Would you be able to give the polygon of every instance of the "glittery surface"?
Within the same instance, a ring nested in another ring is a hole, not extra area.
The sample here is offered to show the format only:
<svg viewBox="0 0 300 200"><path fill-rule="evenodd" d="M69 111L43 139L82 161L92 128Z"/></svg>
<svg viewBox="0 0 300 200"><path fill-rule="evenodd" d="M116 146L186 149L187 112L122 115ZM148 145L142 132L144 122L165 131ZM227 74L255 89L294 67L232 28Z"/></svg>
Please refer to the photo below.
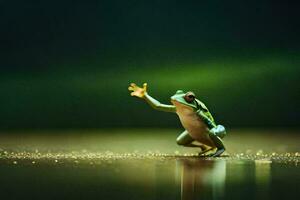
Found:
<svg viewBox="0 0 300 200"><path fill-rule="evenodd" d="M103 131L36 132L23 134L19 133L1 134L0 139L0 154L1 192L12 199L35 199L78 199L87 198L110 199L215 199L271 199L298 198L297 186L299 182L299 163L300 159L299 138L296 132L266 131L232 131L225 139L227 150L222 156L217 158L198 156L200 149L180 147L175 142L178 130L107 130ZM244 195L250 191L249 195Z"/></svg>

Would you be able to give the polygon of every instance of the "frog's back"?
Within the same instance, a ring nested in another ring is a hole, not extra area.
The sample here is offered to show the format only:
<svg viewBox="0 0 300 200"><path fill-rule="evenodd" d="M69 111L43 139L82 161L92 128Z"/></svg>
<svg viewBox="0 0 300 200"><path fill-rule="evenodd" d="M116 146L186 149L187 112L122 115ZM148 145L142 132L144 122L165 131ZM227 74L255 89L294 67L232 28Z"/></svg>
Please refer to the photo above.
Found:
<svg viewBox="0 0 300 200"><path fill-rule="evenodd" d="M214 122L214 119L210 112L204 103L197 99L196 100L197 103L201 109L202 110L203 110L205 115L213 122Z"/></svg>

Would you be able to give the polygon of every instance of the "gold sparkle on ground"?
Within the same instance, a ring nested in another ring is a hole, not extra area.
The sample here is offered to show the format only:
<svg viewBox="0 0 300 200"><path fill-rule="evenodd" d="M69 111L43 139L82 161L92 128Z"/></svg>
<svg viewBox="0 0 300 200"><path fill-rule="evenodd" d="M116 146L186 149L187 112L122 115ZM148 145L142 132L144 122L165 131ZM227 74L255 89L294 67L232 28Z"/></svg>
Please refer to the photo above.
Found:
<svg viewBox="0 0 300 200"><path fill-rule="evenodd" d="M107 161L112 162L115 160L135 160L144 159L167 160L181 158L187 158L213 160L225 160L229 162L237 160L251 160L258 164L263 163L294 163L298 165L300 157L300 151L298 142L300 138L298 133L293 132L273 131L230 131L224 139L227 149L223 156L216 158L197 156L200 150L196 148L187 148L176 145L175 141L180 130L154 130L143 129L139 130L111 130L87 132L83 131L65 132L33 133L29 133L0 134L0 163L11 163L16 165L24 163L30 163L33 165L37 165L41 163L51 163L56 164L71 163L78 164L87 163L93 165Z"/></svg>
<svg viewBox="0 0 300 200"><path fill-rule="evenodd" d="M298 152L274 153L258 153L250 154L242 153L230 154L226 154L223 156L215 158L209 157L198 156L198 153L187 153L179 154L177 151L171 154L165 153L155 153L151 152L147 153L115 153L110 151L102 152L92 152L82 151L78 152L74 151L69 153L61 152L28 152L24 151L20 152L0 151L0 162L10 162L14 164L20 164L26 162L31 162L32 164L36 164L40 162L57 164L58 163L66 163L73 162L77 164L80 163L89 163L96 164L100 161L128 160L152 159L159 160L167 160L181 158L206 159L204 160L222 160L231 161L235 160L244 161L250 160L256 163L269 163L273 162L284 163L293 163L298 164L300 161L300 153Z"/></svg>

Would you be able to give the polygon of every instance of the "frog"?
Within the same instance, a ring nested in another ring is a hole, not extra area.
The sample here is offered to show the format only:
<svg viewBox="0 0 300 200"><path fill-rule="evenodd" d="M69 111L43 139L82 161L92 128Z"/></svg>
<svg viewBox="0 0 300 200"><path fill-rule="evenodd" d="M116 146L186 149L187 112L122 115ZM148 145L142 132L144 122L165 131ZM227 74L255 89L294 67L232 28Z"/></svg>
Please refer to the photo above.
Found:
<svg viewBox="0 0 300 200"><path fill-rule="evenodd" d="M153 108L160 111L173 113L177 114L182 125L185 130L177 137L176 142L178 145L186 147L196 147L200 148L199 156L203 156L218 157L225 152L225 147L222 139L227 135L226 130L224 126L219 124L217 125L212 115L204 103L198 99L196 97L195 93L191 91L185 92L182 90L177 90L175 94L170 97L171 104L165 104L161 103L157 100L148 94L147 87L147 83L144 83L142 87L140 87L134 83L131 83L128 88L131 96L139 98L144 100Z"/></svg>

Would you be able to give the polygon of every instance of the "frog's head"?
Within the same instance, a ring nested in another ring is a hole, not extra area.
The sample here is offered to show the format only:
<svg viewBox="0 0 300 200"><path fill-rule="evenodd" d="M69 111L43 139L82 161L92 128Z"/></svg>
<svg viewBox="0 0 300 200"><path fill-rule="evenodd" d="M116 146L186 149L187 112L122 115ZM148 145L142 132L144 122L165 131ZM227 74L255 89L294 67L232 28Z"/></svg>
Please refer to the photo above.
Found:
<svg viewBox="0 0 300 200"><path fill-rule="evenodd" d="M181 90L177 90L177 92L172 96L171 97L171 101L173 105L178 106L178 103L190 107L194 109L197 109L198 107L198 103L197 105L195 94L192 92L191 91L187 92L186 93Z"/></svg>

